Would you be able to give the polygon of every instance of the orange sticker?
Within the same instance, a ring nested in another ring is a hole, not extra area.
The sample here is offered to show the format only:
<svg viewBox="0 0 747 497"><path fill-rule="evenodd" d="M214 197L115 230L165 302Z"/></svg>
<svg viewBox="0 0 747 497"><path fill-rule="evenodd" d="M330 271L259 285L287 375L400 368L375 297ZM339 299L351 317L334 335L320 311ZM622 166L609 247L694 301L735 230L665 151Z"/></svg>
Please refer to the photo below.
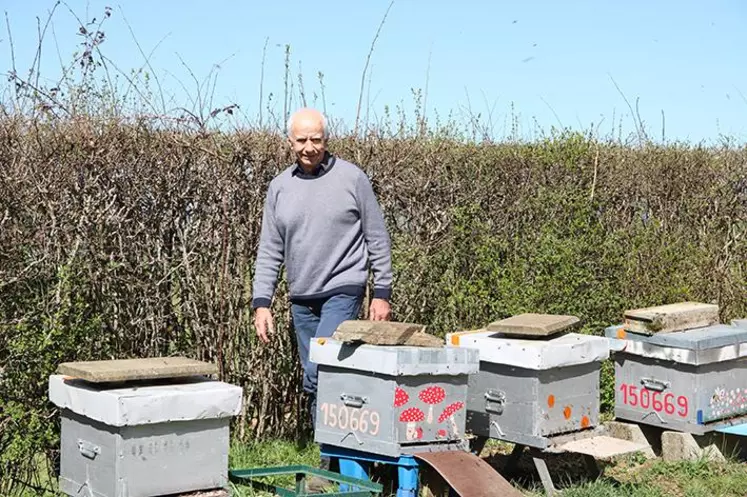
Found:
<svg viewBox="0 0 747 497"><path fill-rule="evenodd" d="M584 415L581 420L581 426L582 428L586 428L589 427L590 423L590 421L588 417Z"/></svg>
<svg viewBox="0 0 747 497"><path fill-rule="evenodd" d="M570 406L566 406L563 412L565 419L570 419L572 414L572 410Z"/></svg>
<svg viewBox="0 0 747 497"><path fill-rule="evenodd" d="M451 336L451 341L452 345L458 346L460 341L459 337L460 336L455 334Z"/></svg>
<svg viewBox="0 0 747 497"><path fill-rule="evenodd" d="M550 394L548 397L547 402L549 407L552 408L553 408L555 403L555 399L554 395Z"/></svg>
<svg viewBox="0 0 747 497"><path fill-rule="evenodd" d="M618 329L616 334L618 339L625 339L626 335L625 329L621 327L621 328Z"/></svg>

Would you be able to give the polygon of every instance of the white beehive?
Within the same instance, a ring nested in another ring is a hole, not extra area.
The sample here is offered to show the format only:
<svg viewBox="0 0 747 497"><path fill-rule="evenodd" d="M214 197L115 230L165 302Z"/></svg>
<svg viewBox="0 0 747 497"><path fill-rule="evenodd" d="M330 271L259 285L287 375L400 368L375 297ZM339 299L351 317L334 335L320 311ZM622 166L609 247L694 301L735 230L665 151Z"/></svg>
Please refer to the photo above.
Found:
<svg viewBox="0 0 747 497"><path fill-rule="evenodd" d="M61 491L71 496L90 497L148 497L224 487L227 483L230 418L240 411L243 393L240 387L200 377L183 378L166 383L131 386L111 386L53 375L49 379L49 398L61 410L61 453L59 482Z"/></svg>

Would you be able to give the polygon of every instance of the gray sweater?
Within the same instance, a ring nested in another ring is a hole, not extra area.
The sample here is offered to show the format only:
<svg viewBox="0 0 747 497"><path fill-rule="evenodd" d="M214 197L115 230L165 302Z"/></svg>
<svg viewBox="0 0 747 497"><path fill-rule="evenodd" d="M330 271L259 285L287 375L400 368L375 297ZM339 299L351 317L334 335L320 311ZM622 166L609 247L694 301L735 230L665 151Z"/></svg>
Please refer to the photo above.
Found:
<svg viewBox="0 0 747 497"><path fill-rule="evenodd" d="M270 181L265 201L259 246L253 283L253 308L270 306L276 287L280 266L285 263L291 301L298 302L340 294L360 295L364 292L370 264L374 279L374 298L390 299L392 278L390 240L381 210L367 175L354 164L328 154L315 174L307 174L295 163Z"/></svg>

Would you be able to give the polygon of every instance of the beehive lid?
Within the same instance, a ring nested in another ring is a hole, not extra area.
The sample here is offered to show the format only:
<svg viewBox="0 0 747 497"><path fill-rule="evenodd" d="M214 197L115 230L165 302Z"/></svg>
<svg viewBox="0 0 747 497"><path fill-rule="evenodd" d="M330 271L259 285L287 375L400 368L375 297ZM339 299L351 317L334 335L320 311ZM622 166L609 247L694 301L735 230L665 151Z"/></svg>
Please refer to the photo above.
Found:
<svg viewBox="0 0 747 497"><path fill-rule="evenodd" d="M605 335L610 338L638 341L662 347L668 347L699 351L707 350L743 344L747 344L747 327L721 324L663 334L647 335L625 331L623 326L613 326L606 328Z"/></svg>
<svg viewBox="0 0 747 497"><path fill-rule="evenodd" d="M460 348L473 348L479 350L481 361L536 370L543 370L601 361L609 358L609 341L605 338L574 333L570 333L546 340L538 340L511 338L506 338L500 334L485 331L479 332L456 333L447 335L448 342Z"/></svg>
<svg viewBox="0 0 747 497"><path fill-rule="evenodd" d="M629 310L625 311L623 325L626 331L648 335L669 333L708 326L718 323L719 305L694 302L681 302L672 304Z"/></svg>
<svg viewBox="0 0 747 497"><path fill-rule="evenodd" d="M49 379L49 400L59 407L111 426L121 427L177 421L212 419L234 416L240 412L244 393L240 387L202 377L185 378L175 382L142 386L108 387L104 384L98 384L76 379L71 379L62 375L51 375Z"/></svg>
<svg viewBox="0 0 747 497"><path fill-rule="evenodd" d="M436 375L459 375L476 373L479 368L479 355L476 350L442 347L386 346L364 344L360 345L347 344L331 339L311 339L310 348L310 360L318 364L395 376Z"/></svg>
<svg viewBox="0 0 747 497"><path fill-rule="evenodd" d="M557 334L569 329L576 325L580 320L574 316L546 314L524 313L491 323L486 327L486 331L498 332L507 337L545 337Z"/></svg>
<svg viewBox="0 0 747 497"><path fill-rule="evenodd" d="M218 374L217 365L182 357L156 357L154 358L144 358L61 363L57 369L57 373L95 383L114 382L122 382L140 380L151 380L167 378L175 378L201 375Z"/></svg>

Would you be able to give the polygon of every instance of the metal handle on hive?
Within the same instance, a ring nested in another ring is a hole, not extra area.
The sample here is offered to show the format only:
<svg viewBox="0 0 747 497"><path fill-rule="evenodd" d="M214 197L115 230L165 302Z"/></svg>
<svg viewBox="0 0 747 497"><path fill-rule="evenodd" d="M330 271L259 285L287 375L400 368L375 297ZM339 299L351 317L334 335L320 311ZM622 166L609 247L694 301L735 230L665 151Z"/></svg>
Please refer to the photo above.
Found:
<svg viewBox="0 0 747 497"><path fill-rule="evenodd" d="M660 392L670 387L670 382L660 380L652 378L641 378L641 383L646 389Z"/></svg>
<svg viewBox="0 0 747 497"><path fill-rule="evenodd" d="M367 397L358 396L345 394L343 393L340 397L343 402L346 406L358 408L362 407L368 401Z"/></svg>

